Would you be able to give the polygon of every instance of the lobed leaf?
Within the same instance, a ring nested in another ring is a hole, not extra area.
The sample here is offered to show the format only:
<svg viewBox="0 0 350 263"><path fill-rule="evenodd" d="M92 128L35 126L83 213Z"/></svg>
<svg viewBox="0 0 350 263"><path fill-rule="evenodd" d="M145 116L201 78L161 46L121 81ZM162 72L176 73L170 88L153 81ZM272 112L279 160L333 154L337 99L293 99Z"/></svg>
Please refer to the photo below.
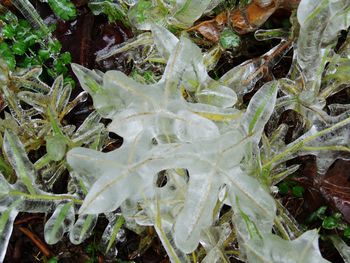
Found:
<svg viewBox="0 0 350 263"><path fill-rule="evenodd" d="M249 262L255 262L259 263L272 262L301 263L324 263L329 262L323 258L319 250L318 243L318 234L316 230L309 230L301 235L301 236L292 241L287 241L282 239L275 235L270 234L264 236L260 242L248 242L247 249L248 247L247 258Z"/></svg>

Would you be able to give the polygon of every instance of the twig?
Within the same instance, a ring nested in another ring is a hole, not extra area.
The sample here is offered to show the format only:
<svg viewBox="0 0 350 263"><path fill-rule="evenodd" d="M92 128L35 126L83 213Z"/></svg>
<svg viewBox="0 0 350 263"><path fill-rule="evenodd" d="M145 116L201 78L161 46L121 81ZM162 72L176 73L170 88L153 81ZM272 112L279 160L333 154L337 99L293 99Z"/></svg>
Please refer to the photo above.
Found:
<svg viewBox="0 0 350 263"><path fill-rule="evenodd" d="M33 216L29 216L23 219L17 220L16 220L14 224L16 225L20 225L28 222L34 220L38 219L42 219L42 216L36 215L31 215Z"/></svg>
<svg viewBox="0 0 350 263"><path fill-rule="evenodd" d="M19 227L19 230L29 238L39 249L44 255L48 258L52 257L53 254L46 245L36 234L32 232L27 228L23 227Z"/></svg>

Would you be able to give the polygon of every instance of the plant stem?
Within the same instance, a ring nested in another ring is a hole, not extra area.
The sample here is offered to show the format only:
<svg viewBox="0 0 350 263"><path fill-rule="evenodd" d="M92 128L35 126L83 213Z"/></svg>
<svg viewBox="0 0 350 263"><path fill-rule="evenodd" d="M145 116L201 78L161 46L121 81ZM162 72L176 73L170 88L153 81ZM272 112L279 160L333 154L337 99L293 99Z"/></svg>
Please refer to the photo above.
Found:
<svg viewBox="0 0 350 263"><path fill-rule="evenodd" d="M304 147L304 143L305 144L311 141L328 133L332 132L337 129L350 123L350 117L349 117L341 121L330 127L320 131L303 139L296 143L291 145L285 149L282 153L278 154L269 161L262 166L262 169L267 169L273 165L273 163L277 162L287 156L288 154L296 152L302 148L307 149L313 148L314 147ZM326 147L319 147L321 150L325 149L326 150L334 150L349 151L349 148L344 146L324 146ZM316 147L313 149L317 149L318 147Z"/></svg>
<svg viewBox="0 0 350 263"><path fill-rule="evenodd" d="M77 204L81 205L83 202L83 200L81 200L69 195L54 195L36 194L29 194L18 191L11 191L10 190L9 195L16 196L20 196L30 200L39 200L56 201L67 200L67 199Z"/></svg>

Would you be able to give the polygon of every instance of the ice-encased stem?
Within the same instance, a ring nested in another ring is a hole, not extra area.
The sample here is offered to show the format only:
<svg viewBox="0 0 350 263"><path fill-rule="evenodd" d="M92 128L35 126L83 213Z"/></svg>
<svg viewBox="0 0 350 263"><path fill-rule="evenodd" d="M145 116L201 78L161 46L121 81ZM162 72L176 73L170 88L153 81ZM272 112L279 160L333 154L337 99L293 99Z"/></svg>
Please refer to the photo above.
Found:
<svg viewBox="0 0 350 263"><path fill-rule="evenodd" d="M41 31L50 39L51 36L50 31L41 18L31 3L27 0L13 0L12 2L13 4L22 14L30 23L33 27Z"/></svg>

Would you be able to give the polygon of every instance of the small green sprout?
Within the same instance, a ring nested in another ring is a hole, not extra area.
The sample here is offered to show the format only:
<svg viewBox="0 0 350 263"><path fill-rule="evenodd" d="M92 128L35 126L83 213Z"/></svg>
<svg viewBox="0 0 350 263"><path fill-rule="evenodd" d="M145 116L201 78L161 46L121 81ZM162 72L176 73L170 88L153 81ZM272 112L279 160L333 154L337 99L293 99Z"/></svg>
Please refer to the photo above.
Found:
<svg viewBox="0 0 350 263"><path fill-rule="evenodd" d="M74 86L75 84L73 79L67 77L68 70L67 65L71 63L71 56L69 52L61 53L62 45L57 39L46 39L46 35L39 31L31 27L28 21L24 19L19 19L8 10L6 13L0 16L0 22L4 25L0 31L0 35L2 39L0 42L0 56L4 59L10 70L14 71L16 67L23 68L30 68L37 65L43 66L44 72L44 76L49 76L54 79L61 74L63 74L66 80L65 82ZM56 28L50 25L49 29L52 31Z"/></svg>
<svg viewBox="0 0 350 263"><path fill-rule="evenodd" d="M304 187L298 185L291 181L283 181L278 185L279 193L283 195L285 195L291 192L291 194L295 197L299 198L303 197L303 195L305 191Z"/></svg>
<svg viewBox="0 0 350 263"><path fill-rule="evenodd" d="M293 186L292 188L292 192L293 196L300 198L304 196L303 195L305 191L304 187L297 185L298 186Z"/></svg>
<svg viewBox="0 0 350 263"><path fill-rule="evenodd" d="M344 230L343 235L345 238L350 239L350 226L349 226Z"/></svg>
<svg viewBox="0 0 350 263"><path fill-rule="evenodd" d="M234 49L239 47L241 43L241 39L240 38L233 30L229 29L225 29L221 34L219 40L222 47L226 49L230 49L230 48Z"/></svg>

